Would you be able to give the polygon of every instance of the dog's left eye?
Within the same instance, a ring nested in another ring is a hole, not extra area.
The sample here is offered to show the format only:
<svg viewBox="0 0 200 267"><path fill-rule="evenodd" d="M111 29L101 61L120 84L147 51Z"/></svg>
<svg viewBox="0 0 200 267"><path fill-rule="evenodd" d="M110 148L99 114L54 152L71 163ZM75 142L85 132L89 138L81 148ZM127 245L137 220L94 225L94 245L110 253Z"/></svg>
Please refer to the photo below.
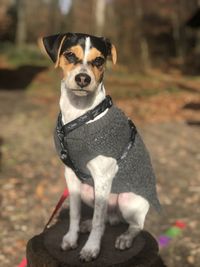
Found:
<svg viewBox="0 0 200 267"><path fill-rule="evenodd" d="M103 65L105 61L104 58L100 57L97 57L96 59L92 61L92 64L97 67L99 67Z"/></svg>

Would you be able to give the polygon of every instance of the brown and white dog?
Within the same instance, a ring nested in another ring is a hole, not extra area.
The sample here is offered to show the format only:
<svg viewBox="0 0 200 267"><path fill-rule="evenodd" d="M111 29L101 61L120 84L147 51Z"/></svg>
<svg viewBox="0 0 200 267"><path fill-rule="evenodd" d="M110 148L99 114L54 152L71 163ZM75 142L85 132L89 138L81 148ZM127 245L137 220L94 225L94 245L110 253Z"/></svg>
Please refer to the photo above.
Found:
<svg viewBox="0 0 200 267"><path fill-rule="evenodd" d="M129 192L117 194L111 193L111 188L112 182L118 170L118 165L116 159L100 155L88 162L87 167L92 175L95 187L93 187L81 182L72 169L66 166L65 169L65 176L70 195L70 223L68 232L63 238L61 246L63 250L73 249L76 248L80 231L90 231L89 238L80 253L80 259L87 262L96 258L100 252L101 240L105 227L106 220L112 224L120 221L123 218L129 225L128 230L117 238L115 244L116 248L122 250L129 248L131 246L133 239L144 226L145 217L149 209L149 203L146 199L139 195ZM103 77L107 58L111 58L114 65L117 59L116 49L108 39L77 33L65 33L42 38L42 43L45 50L55 64L56 67L60 67L63 71L64 76L61 85L60 109L61 109L63 125L79 117L99 104L105 97L105 89L103 83ZM94 212L92 221L88 221L80 222L81 216L80 206L81 200L90 206L94 207ZM93 120L97 120L106 114L107 109L103 112Z"/></svg>

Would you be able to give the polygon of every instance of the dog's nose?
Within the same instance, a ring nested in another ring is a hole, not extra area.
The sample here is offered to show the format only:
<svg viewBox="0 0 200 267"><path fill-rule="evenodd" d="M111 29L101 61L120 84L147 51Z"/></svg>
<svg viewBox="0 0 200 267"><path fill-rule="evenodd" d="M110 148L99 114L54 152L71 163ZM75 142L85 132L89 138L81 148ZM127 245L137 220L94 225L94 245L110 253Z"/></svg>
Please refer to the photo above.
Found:
<svg viewBox="0 0 200 267"><path fill-rule="evenodd" d="M91 77L88 75L84 73L81 73L77 75L76 74L75 79L76 83L82 88L85 87L90 84L91 80Z"/></svg>

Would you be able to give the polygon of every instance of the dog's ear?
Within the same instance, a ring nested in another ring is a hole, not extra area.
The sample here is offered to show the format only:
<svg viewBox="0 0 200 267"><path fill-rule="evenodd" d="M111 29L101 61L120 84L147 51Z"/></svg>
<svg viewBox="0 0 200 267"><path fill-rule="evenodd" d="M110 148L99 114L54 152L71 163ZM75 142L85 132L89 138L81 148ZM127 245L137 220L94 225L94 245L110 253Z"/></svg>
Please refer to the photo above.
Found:
<svg viewBox="0 0 200 267"><path fill-rule="evenodd" d="M117 54L115 46L112 44L111 43L109 39L105 38L104 39L107 49L107 53L109 57L110 55L113 63L114 64L116 64L117 60Z"/></svg>
<svg viewBox="0 0 200 267"><path fill-rule="evenodd" d="M45 37L41 38L39 41L39 45L43 51L45 51L47 54L55 64L55 67L58 67L60 55L61 49L63 44L65 40L65 39L70 37L70 33L65 33L67 34L58 34Z"/></svg>
<svg viewBox="0 0 200 267"><path fill-rule="evenodd" d="M112 43L111 48L111 56L113 64L116 64L117 60L117 53L116 48Z"/></svg>

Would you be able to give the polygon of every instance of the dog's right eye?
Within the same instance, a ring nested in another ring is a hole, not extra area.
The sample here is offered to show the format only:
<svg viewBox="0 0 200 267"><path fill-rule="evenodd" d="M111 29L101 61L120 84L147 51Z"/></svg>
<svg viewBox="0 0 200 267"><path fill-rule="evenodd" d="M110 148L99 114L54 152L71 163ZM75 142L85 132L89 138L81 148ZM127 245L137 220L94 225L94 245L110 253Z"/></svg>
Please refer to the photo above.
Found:
<svg viewBox="0 0 200 267"><path fill-rule="evenodd" d="M97 67L100 67L104 64L105 60L103 57L97 57L96 59L92 61L92 64Z"/></svg>
<svg viewBox="0 0 200 267"><path fill-rule="evenodd" d="M77 61L77 57L76 56L73 52L69 51L70 52L65 52L64 55L67 60L71 63L75 63Z"/></svg>

